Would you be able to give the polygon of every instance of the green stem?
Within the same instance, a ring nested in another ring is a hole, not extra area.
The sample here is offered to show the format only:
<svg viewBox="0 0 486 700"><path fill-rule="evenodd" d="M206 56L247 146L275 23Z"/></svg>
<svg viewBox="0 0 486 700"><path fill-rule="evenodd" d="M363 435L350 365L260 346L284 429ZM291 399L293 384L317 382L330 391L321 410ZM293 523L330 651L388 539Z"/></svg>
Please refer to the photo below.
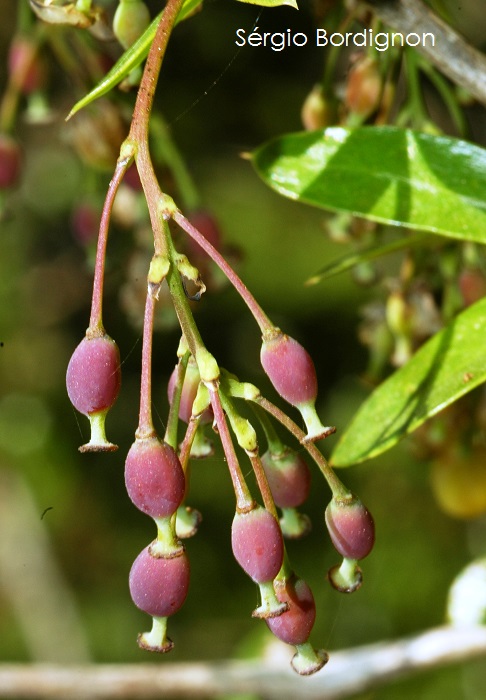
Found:
<svg viewBox="0 0 486 700"><path fill-rule="evenodd" d="M190 210L194 210L201 206L200 197L193 180L179 151L171 136L168 126L160 115L154 115L151 120L150 129L153 139L153 147L157 157L164 161L168 167L174 178L176 188L180 195L185 208Z"/></svg>
<svg viewBox="0 0 486 700"><path fill-rule="evenodd" d="M177 367L177 372L174 390L171 400L164 441L176 450L177 446L179 418L179 409L185 375L188 361L191 353L188 350L179 360Z"/></svg>
<svg viewBox="0 0 486 700"><path fill-rule="evenodd" d="M272 423L267 414L258 404L254 403L252 407L256 414L265 434L269 450L272 455L279 455L285 452L286 447L279 437Z"/></svg>
<svg viewBox="0 0 486 700"><path fill-rule="evenodd" d="M262 396L255 399L255 401L262 408L271 415L285 427L304 447L320 469L328 484L334 497L346 500L353 496L336 475L322 454L313 443L307 441L307 435L299 428L295 422L276 406ZM334 431L333 429L329 434Z"/></svg>

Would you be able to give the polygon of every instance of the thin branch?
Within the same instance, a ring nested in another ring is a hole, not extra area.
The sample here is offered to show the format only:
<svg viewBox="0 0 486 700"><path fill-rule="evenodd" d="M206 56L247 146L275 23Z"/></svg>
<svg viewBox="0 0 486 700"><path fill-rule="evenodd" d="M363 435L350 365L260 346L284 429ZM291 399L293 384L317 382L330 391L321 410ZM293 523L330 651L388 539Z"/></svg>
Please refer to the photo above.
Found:
<svg viewBox="0 0 486 700"><path fill-rule="evenodd" d="M326 668L315 676L303 678L282 666L282 657L277 653L278 660L272 663L255 661L231 661L199 663L75 666L57 666L49 664L0 664L0 698L65 699L74 700L136 698L140 700L160 698L213 698L232 693L250 693L272 700L337 700L422 672L486 655L486 626L468 628L441 627L407 638L393 642L385 642L333 653Z"/></svg>
<svg viewBox="0 0 486 700"><path fill-rule="evenodd" d="M420 35L429 32L435 36L435 46L431 46L428 42L422 42L415 47L422 54L445 75L458 85L464 88L480 102L486 105L486 56L472 46L460 35L433 12L420 0L368 0L376 14L384 23L405 34L414 32Z"/></svg>

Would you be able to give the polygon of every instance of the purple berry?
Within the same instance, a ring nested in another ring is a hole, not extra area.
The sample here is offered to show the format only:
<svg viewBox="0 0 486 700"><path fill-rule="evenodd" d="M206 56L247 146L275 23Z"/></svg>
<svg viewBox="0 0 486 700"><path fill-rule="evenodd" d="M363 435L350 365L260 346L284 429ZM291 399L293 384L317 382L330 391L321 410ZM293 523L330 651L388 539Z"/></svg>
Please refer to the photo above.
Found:
<svg viewBox="0 0 486 700"><path fill-rule="evenodd" d="M308 639L316 618L316 608L312 591L304 580L294 577L284 582L275 581L274 585L277 598L280 602L285 602L289 604L289 609L277 617L266 619L266 624L275 636L287 644L296 645L304 644Z"/></svg>
<svg viewBox="0 0 486 700"><path fill-rule="evenodd" d="M72 404L81 413L88 415L107 410L113 405L118 395L121 384L120 356L117 344L106 334L99 337L90 338L86 336L76 348L69 362L67 370L66 381L68 394Z"/></svg>
<svg viewBox="0 0 486 700"><path fill-rule="evenodd" d="M360 500L355 497L350 501L334 499L326 507L325 518L327 527L333 544L336 549L344 558L357 560L365 558L372 550L375 539L374 521L370 513Z"/></svg>
<svg viewBox="0 0 486 700"><path fill-rule="evenodd" d="M176 557L170 558L155 558L149 552L149 548L145 548L138 556L132 566L129 576L129 588L132 599L137 607L153 617L167 617L172 615L180 609L186 598L188 590L190 570L188 557L185 552Z"/></svg>
<svg viewBox="0 0 486 700"><path fill-rule="evenodd" d="M233 553L237 561L246 573L257 583L272 581L280 570L283 560L283 538L278 522L268 511L258 506L247 513L236 513L232 525L232 531L231 536Z"/></svg>
<svg viewBox="0 0 486 700"><path fill-rule="evenodd" d="M193 403L196 398L199 385L201 380L198 368L194 361L189 360L185 373L180 402L179 409L179 418L188 424L192 416ZM168 394L169 402L172 403L177 377L177 365L169 379L168 388ZM213 419L213 414L210 407L201 414L201 423L210 423Z"/></svg>
<svg viewBox="0 0 486 700"><path fill-rule="evenodd" d="M276 505L281 508L291 508L299 506L307 499L310 488L310 470L303 457L287 447L281 454L273 454L269 451L263 454L261 461Z"/></svg>
<svg viewBox="0 0 486 700"><path fill-rule="evenodd" d="M270 340L264 340L261 351L261 363L277 392L292 405L297 406L315 401L317 394L317 379L314 364L309 354L297 341L279 331Z"/></svg>
<svg viewBox="0 0 486 700"><path fill-rule="evenodd" d="M162 518L170 516L175 512L183 500L185 492L185 476L179 459L173 448L155 437L137 439L132 445L127 456L125 466L125 483L130 498L137 508L153 518Z"/></svg>
<svg viewBox="0 0 486 700"><path fill-rule="evenodd" d="M15 139L6 134L0 134L0 190L8 189L16 184L19 178L21 167L21 151L19 146Z"/></svg>

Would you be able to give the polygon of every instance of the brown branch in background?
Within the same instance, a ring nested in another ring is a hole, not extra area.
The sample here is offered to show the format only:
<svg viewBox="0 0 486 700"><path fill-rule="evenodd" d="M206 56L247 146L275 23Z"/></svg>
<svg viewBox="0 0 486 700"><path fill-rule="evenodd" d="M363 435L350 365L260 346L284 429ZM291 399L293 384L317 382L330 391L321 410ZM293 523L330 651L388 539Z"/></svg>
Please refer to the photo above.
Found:
<svg viewBox="0 0 486 700"><path fill-rule="evenodd" d="M435 66L452 81L465 89L480 102L486 105L486 55L477 50L433 12L420 0L368 0L379 19L396 30L404 34L415 32L421 35L426 32L432 33L435 37L435 46L431 46L426 42L419 44L416 48Z"/></svg>
<svg viewBox="0 0 486 700"><path fill-rule="evenodd" d="M230 694L249 693L272 700L339 700L407 676L486 655L486 627L457 628L445 626L427 631L418 635L393 642L384 642L333 653L325 670L315 676L303 678L296 675L291 669L282 667L282 658L279 651L276 662L238 661L195 663L80 666L59 666L48 664L0 664L0 698L17 698L46 699L63 698L67 700L116 699L209 698Z"/></svg>

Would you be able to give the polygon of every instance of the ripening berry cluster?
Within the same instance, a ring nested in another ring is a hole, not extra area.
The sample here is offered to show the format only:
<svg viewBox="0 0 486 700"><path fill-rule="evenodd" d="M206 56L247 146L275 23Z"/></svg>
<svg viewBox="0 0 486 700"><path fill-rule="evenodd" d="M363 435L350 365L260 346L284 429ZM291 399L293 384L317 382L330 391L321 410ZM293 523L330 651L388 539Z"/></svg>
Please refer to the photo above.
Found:
<svg viewBox="0 0 486 700"><path fill-rule="evenodd" d="M196 533L202 515L186 504L190 483L188 467L190 459L203 459L214 452L207 433L212 426L222 445L235 494L236 507L230 535L233 555L243 570L259 587L260 603L251 615L263 620L276 637L297 649L291 663L296 672L306 676L320 669L327 662L327 652L315 649L309 640L316 616L314 597L307 583L294 571L285 546L285 539L303 537L310 529L310 519L298 510L309 496L312 474L301 452L307 449L329 484L332 494L324 519L333 546L343 558L342 564L331 568L327 577L336 590L349 593L361 586L362 574L357 562L367 556L375 543L373 518L361 501L346 489L313 443L335 431L322 425L315 408L318 389L314 363L302 345L271 324L263 313L259 316L262 332L261 365L279 396L300 412L305 432L282 410L264 397L256 386L241 381L220 366L198 338L196 344L183 333L177 354L178 360L167 387L170 408L163 439L154 430L151 414L151 348L155 308L161 285L167 280L171 287L170 269L177 266L177 279L193 270L184 255L168 261L154 255L148 274L147 297L144 320L139 424L125 462L125 482L129 497L139 510L154 520L157 537L137 555L129 575L129 590L135 605L152 618L152 629L138 636L140 648L164 653L174 646L167 634L167 620L182 607L189 589L190 565L183 541ZM105 419L121 388L120 353L95 312L101 286L95 279L91 322L86 335L74 352L67 369L67 390L73 406L90 419L91 437L80 451L109 451L117 448L105 438ZM219 263L218 253L206 237L203 222L212 219L208 216L199 219L198 242ZM245 479L240 459L250 461L260 493L254 496ZM281 422L300 443L298 450L282 442L274 423ZM178 313L194 322L184 287L178 299ZM254 424L242 416L238 406L242 400L252 404L256 417ZM265 449L260 449L260 434L264 436ZM182 424L185 436L178 444Z"/></svg>

